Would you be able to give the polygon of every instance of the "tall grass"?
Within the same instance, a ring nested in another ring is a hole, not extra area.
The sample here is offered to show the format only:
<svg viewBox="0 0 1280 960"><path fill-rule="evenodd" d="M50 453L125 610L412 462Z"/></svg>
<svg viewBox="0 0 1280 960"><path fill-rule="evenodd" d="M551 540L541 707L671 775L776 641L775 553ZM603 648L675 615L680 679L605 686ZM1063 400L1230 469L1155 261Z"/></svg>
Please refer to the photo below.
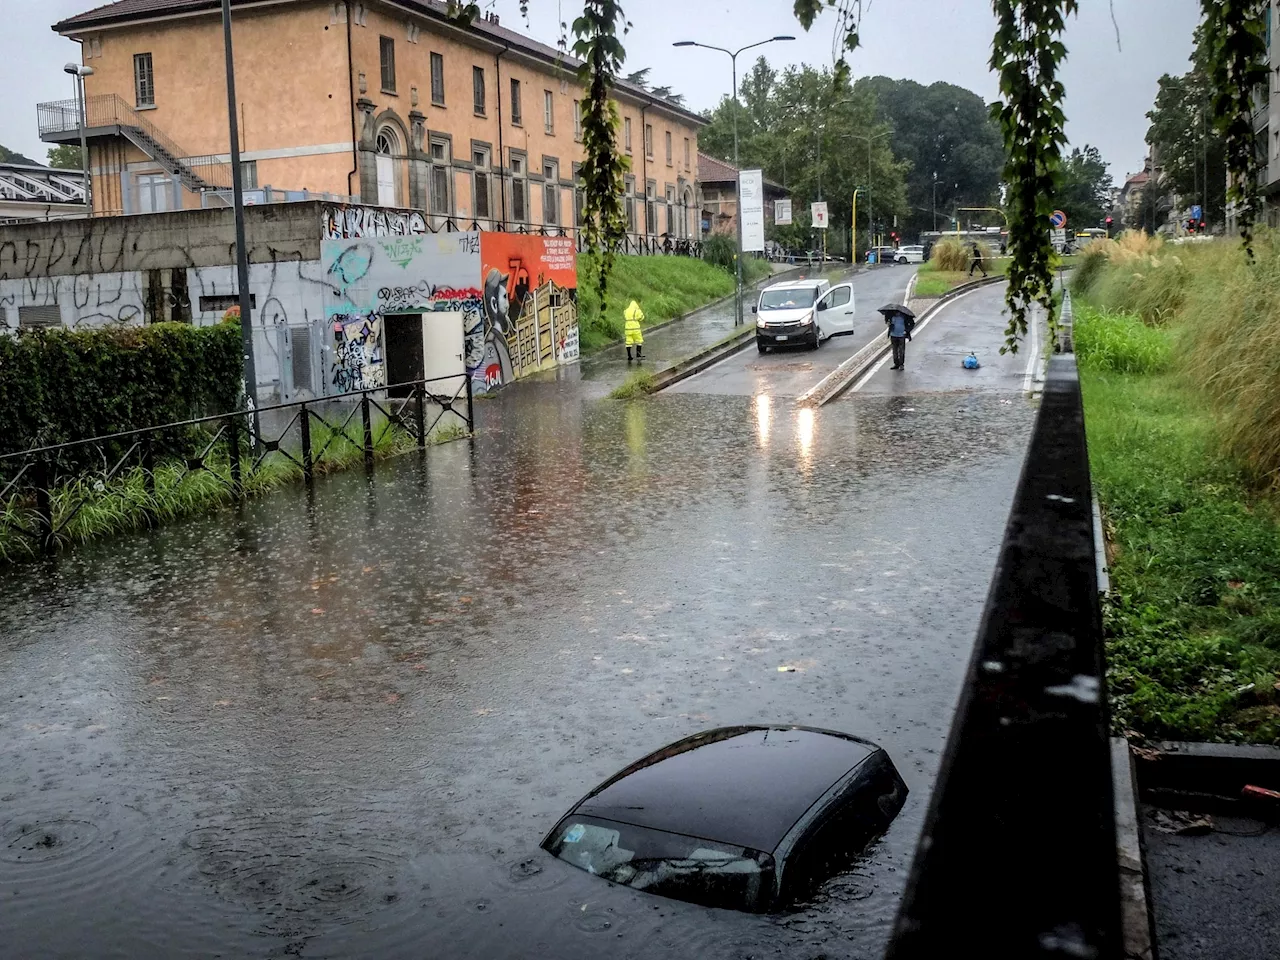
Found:
<svg viewBox="0 0 1280 960"><path fill-rule="evenodd" d="M969 270L972 260L972 251L970 242L951 238L942 238L932 248L929 262L934 265L934 269L944 272L957 272ZM985 265L992 260L992 252L990 246L984 242L979 241L977 245Z"/></svg>
<svg viewBox="0 0 1280 960"><path fill-rule="evenodd" d="M1172 344L1170 334L1164 330L1148 326L1136 315L1096 309L1081 302L1075 309L1074 343L1077 355L1082 367L1093 371L1135 374L1147 374L1161 372L1169 368Z"/></svg>

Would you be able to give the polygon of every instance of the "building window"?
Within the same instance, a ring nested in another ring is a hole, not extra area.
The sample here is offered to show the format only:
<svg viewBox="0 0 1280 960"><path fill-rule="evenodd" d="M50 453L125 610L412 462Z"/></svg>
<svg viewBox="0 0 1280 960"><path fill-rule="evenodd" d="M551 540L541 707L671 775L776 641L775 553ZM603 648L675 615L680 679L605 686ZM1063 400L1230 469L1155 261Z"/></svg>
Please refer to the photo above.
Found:
<svg viewBox="0 0 1280 960"><path fill-rule="evenodd" d="M670 131L666 131L664 135L665 145L665 161L668 166L673 165L673 139Z"/></svg>
<svg viewBox="0 0 1280 960"><path fill-rule="evenodd" d="M574 227L582 228L585 218L585 183L579 175L579 164L574 164L573 172L574 186L573 194L574 206Z"/></svg>
<svg viewBox="0 0 1280 960"><path fill-rule="evenodd" d="M258 187L257 161L241 161L240 165L243 190L256 190Z"/></svg>
<svg viewBox="0 0 1280 960"><path fill-rule="evenodd" d="M161 174L146 174L135 176L136 187L137 208L139 213L150 213L169 211L172 192L171 181L167 175Z"/></svg>
<svg viewBox="0 0 1280 960"><path fill-rule="evenodd" d="M544 90L544 127L546 134L550 135L554 134L554 118L553 95L552 91L548 90Z"/></svg>
<svg viewBox="0 0 1280 960"><path fill-rule="evenodd" d="M581 100L574 100L574 140L581 142L583 133Z"/></svg>
<svg viewBox="0 0 1280 960"><path fill-rule="evenodd" d="M644 144L645 156L650 159L654 157L653 150L653 130L652 125L646 124L644 128Z"/></svg>
<svg viewBox="0 0 1280 960"><path fill-rule="evenodd" d="M636 182L634 177L628 176L624 180L625 211L627 232L636 233L636 209L635 196Z"/></svg>
<svg viewBox="0 0 1280 960"><path fill-rule="evenodd" d="M431 165L430 194L430 207L432 215L451 216L452 209L450 185L450 145L448 140L440 139L433 139L430 144Z"/></svg>
<svg viewBox="0 0 1280 960"><path fill-rule="evenodd" d="M676 229L674 213L675 191L673 185L667 184L665 188L666 228L667 235L678 235Z"/></svg>
<svg viewBox="0 0 1280 960"><path fill-rule="evenodd" d="M135 89L136 107L155 106L155 96L152 54L148 53L134 54Z"/></svg>
<svg viewBox="0 0 1280 960"><path fill-rule="evenodd" d="M491 191L490 150L486 147L473 147L473 180L474 214L477 219L491 217Z"/></svg>
<svg viewBox="0 0 1280 960"><path fill-rule="evenodd" d="M651 180L646 183L646 207L645 211L646 229L646 234L653 236L656 232L657 211L656 192L656 181Z"/></svg>
<svg viewBox="0 0 1280 960"><path fill-rule="evenodd" d="M381 79L381 88L384 93L396 93L396 87L394 43L392 38L381 36L380 41Z"/></svg>
<svg viewBox="0 0 1280 960"><path fill-rule="evenodd" d="M522 126L521 84L520 80L512 78L510 84L511 121L514 126Z"/></svg>
<svg viewBox="0 0 1280 960"><path fill-rule="evenodd" d="M513 220L518 223L528 223L528 203L527 162L525 155L512 152L510 156L511 178L511 195L512 199L511 210Z"/></svg>
<svg viewBox="0 0 1280 960"><path fill-rule="evenodd" d="M690 138L685 137L684 140L684 165L686 169L691 169L691 143Z"/></svg>
<svg viewBox="0 0 1280 960"><path fill-rule="evenodd" d="M544 224L552 226L559 224L559 204L558 163L553 160L544 160L543 171L544 181L543 218Z"/></svg>
<svg viewBox="0 0 1280 960"><path fill-rule="evenodd" d="M623 127L624 133L624 149L627 154L632 154L632 123L630 118L624 118L624 123Z"/></svg>
<svg viewBox="0 0 1280 960"><path fill-rule="evenodd" d="M473 103L474 113L479 116L484 116L486 111L485 71L483 67L473 65Z"/></svg>
<svg viewBox="0 0 1280 960"><path fill-rule="evenodd" d="M430 57L431 95L431 103L438 106L445 106L445 91L443 58L442 54L431 52Z"/></svg>

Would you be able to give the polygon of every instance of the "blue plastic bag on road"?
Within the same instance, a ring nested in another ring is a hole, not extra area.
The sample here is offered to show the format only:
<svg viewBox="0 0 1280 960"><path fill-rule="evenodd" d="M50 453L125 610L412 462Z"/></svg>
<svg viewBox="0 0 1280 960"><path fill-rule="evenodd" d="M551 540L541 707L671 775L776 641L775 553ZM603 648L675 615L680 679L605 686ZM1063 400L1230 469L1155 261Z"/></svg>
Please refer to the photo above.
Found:
<svg viewBox="0 0 1280 960"><path fill-rule="evenodd" d="M975 354L972 352L962 360L962 366L966 369L977 369L981 366Z"/></svg>

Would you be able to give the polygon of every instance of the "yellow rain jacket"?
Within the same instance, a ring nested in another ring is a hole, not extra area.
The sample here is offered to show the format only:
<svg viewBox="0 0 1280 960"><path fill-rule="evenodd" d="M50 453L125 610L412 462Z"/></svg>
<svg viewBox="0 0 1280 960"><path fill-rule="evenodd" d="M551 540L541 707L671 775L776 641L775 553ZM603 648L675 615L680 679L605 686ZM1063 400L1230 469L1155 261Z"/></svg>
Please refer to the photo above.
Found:
<svg viewBox="0 0 1280 960"><path fill-rule="evenodd" d="M644 318L644 313L636 301L632 300L624 312L624 323L625 341L627 346L643 345L641 323Z"/></svg>

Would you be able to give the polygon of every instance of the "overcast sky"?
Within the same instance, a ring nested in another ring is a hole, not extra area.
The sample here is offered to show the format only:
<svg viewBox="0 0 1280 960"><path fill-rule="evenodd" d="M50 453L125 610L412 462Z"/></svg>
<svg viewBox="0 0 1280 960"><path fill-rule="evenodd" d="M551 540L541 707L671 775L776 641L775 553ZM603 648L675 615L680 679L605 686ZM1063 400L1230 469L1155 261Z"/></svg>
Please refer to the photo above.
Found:
<svg viewBox="0 0 1280 960"><path fill-rule="evenodd" d="M1198 15L1199 0L1082 0L1080 16L1070 20L1065 39L1070 54L1063 78L1067 91L1067 133L1073 146L1096 145L1118 181L1140 169L1145 152L1146 111L1151 107L1160 74L1186 72ZM634 27L625 40L628 71L650 66L652 82L682 93L695 111L712 106L731 89L728 57L695 48L672 49L672 40L689 39L736 48L775 34L795 34L799 39L761 48L775 66L831 63L834 14L826 14L806 35L792 17L792 0L622 0ZM971 89L989 101L997 97L996 79L987 66L994 23L989 0L865 0L861 47L850 59L855 76L882 74L927 83L942 80ZM0 116L0 143L42 161L48 146L38 141L35 103L72 96L71 78L61 71L65 62L79 58L78 46L51 33L50 23L99 5L106 0L0 0L6 26L0 40L0 90L5 91ZM482 0L482 7L498 12L504 24L555 45L560 24L581 11L580 0L530 0L530 23L526 28L519 15L519 0ZM757 51L749 51L738 65L743 72Z"/></svg>

